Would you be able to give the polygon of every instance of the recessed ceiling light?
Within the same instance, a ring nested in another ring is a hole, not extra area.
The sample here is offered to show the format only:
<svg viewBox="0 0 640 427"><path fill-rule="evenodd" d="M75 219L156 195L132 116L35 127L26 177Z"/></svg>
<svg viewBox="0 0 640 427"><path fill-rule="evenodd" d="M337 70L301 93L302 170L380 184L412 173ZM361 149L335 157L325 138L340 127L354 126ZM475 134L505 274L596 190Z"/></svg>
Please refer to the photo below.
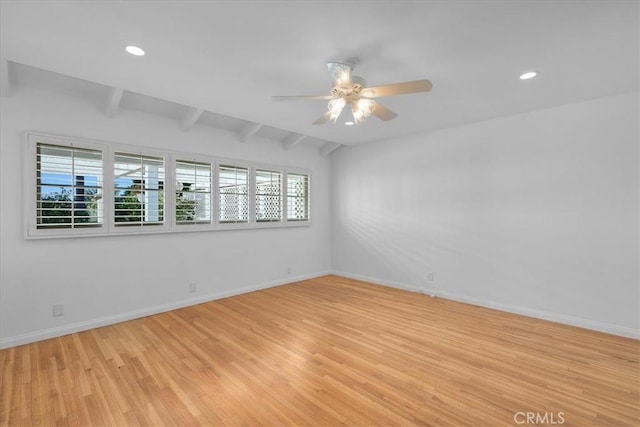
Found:
<svg viewBox="0 0 640 427"><path fill-rule="evenodd" d="M521 75L520 78L521 80L525 80L530 79L536 76L537 74L536 72L530 71L532 72L527 72Z"/></svg>
<svg viewBox="0 0 640 427"><path fill-rule="evenodd" d="M137 46L131 45L129 45L125 47L125 50L130 54L136 56L141 56L145 55L145 51L141 48Z"/></svg>
<svg viewBox="0 0 640 427"><path fill-rule="evenodd" d="M352 121L347 121L346 120L345 125L349 126L353 126L354 124L354 122Z"/></svg>

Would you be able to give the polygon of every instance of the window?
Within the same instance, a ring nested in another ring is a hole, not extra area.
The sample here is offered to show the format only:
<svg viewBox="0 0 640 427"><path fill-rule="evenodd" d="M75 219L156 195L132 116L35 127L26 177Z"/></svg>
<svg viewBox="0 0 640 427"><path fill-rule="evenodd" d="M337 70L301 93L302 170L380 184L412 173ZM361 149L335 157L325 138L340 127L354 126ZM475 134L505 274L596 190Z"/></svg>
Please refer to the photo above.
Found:
<svg viewBox="0 0 640 427"><path fill-rule="evenodd" d="M114 157L114 222L116 226L133 226L162 225L164 221L164 158L132 154L116 153Z"/></svg>
<svg viewBox="0 0 640 427"><path fill-rule="evenodd" d="M36 229L60 228L101 227L103 222L103 211L102 192L103 180L102 176L103 166L102 153L98 150L93 150L37 143L36 154L36 180L37 184L36 197Z"/></svg>
<svg viewBox="0 0 640 427"><path fill-rule="evenodd" d="M301 174L289 173L287 176L287 221L309 221L309 176L305 174Z"/></svg>
<svg viewBox="0 0 640 427"><path fill-rule="evenodd" d="M301 227L310 225L310 175L307 171L266 164L259 164L231 159L220 159L202 154L174 152L134 146L28 132L26 136L24 178L27 195L24 199L25 225L24 238L53 238L151 233L202 231L275 227Z"/></svg>
<svg viewBox="0 0 640 427"><path fill-rule="evenodd" d="M218 169L219 219L219 223L244 223L248 222L249 208L248 180L249 178L248 169L243 167L220 165Z"/></svg>
<svg viewBox="0 0 640 427"><path fill-rule="evenodd" d="M264 170L256 170L255 175L256 192L255 196L256 204L256 222L278 222L282 220L282 206L283 202L282 195L282 172Z"/></svg>
<svg viewBox="0 0 640 427"><path fill-rule="evenodd" d="M176 162L175 177L176 181L175 216L176 223L183 224L211 223L212 213L212 168L210 163L202 163L178 160Z"/></svg>

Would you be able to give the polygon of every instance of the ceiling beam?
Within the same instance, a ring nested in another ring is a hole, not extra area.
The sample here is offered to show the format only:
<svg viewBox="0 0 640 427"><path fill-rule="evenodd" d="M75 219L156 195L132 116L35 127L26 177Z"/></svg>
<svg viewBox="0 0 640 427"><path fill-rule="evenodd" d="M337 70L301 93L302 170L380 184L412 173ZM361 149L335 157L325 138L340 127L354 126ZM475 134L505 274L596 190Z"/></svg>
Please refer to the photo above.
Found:
<svg viewBox="0 0 640 427"><path fill-rule="evenodd" d="M291 149L307 137L303 135L295 133L291 133L284 139L282 143L285 150L289 150Z"/></svg>
<svg viewBox="0 0 640 427"><path fill-rule="evenodd" d="M239 141L244 143L245 142L246 142L261 129L263 125L258 123L248 123L240 132L238 136Z"/></svg>
<svg viewBox="0 0 640 427"><path fill-rule="evenodd" d="M180 124L180 128L184 131L189 131L200 117L204 110L202 109L198 109L194 107L189 107L185 113L182 119Z"/></svg>
<svg viewBox="0 0 640 427"><path fill-rule="evenodd" d="M341 144L334 142L328 142L322 146L319 150L319 153L324 156L327 156L332 152L338 148L341 147Z"/></svg>
<svg viewBox="0 0 640 427"><path fill-rule="evenodd" d="M119 88L111 87L108 95L105 110L105 114L109 117L114 117L118 112L120 104L124 91L124 90Z"/></svg>
<svg viewBox="0 0 640 427"><path fill-rule="evenodd" d="M4 59L5 58L0 58L0 97L10 97L12 88L11 86L11 82L9 74L9 69L10 69L8 60Z"/></svg>

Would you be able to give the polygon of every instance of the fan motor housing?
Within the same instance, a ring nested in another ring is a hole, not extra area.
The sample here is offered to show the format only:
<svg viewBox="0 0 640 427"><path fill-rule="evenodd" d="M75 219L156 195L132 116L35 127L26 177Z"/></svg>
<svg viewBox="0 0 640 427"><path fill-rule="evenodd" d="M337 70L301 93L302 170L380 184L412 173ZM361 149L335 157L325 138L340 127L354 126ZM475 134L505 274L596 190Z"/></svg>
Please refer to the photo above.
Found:
<svg viewBox="0 0 640 427"><path fill-rule="evenodd" d="M367 83L365 79L359 76L352 76L352 84L346 87L336 86L333 87L331 93L333 97L338 98L345 98L348 102L353 99L357 99L364 88L366 88Z"/></svg>

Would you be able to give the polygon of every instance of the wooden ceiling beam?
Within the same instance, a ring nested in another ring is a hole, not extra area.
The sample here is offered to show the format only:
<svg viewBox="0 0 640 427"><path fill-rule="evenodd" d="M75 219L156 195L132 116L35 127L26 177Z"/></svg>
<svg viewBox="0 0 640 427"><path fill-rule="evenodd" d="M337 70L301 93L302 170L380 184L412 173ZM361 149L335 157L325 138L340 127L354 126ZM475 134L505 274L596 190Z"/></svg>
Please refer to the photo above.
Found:
<svg viewBox="0 0 640 427"><path fill-rule="evenodd" d="M332 152L339 148L343 144L341 144L334 142L328 142L322 146L319 150L320 154L324 156L327 156Z"/></svg>
<svg viewBox="0 0 640 427"><path fill-rule="evenodd" d="M306 135L303 135L295 133L291 133L284 139L282 143L285 150L290 150L306 138Z"/></svg>
<svg viewBox="0 0 640 427"><path fill-rule="evenodd" d="M189 107L185 113L180 123L180 127L184 132L189 131L193 127L204 111L203 109L199 109L194 107Z"/></svg>
<svg viewBox="0 0 640 427"><path fill-rule="evenodd" d="M114 117L118 113L120 104L124 91L124 90L119 88L111 87L109 91L105 108L105 114L109 117Z"/></svg>
<svg viewBox="0 0 640 427"><path fill-rule="evenodd" d="M240 142L244 143L246 142L261 129L263 125L259 123L248 123L240 132L238 135L238 138Z"/></svg>

